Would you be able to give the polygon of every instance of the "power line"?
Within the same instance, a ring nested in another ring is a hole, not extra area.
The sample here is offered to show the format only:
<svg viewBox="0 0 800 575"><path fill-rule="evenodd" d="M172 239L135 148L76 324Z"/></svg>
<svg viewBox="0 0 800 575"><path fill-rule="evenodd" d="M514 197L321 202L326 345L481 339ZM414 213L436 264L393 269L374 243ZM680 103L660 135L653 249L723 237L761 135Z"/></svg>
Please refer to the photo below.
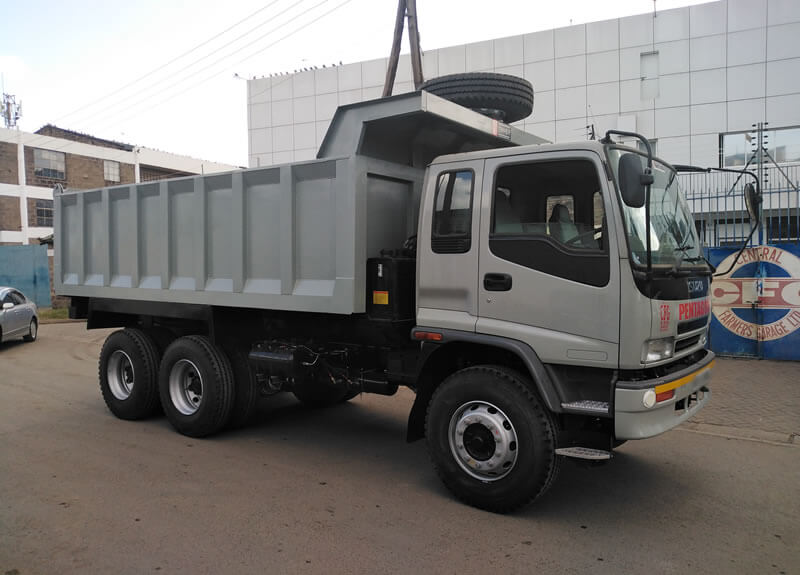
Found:
<svg viewBox="0 0 800 575"><path fill-rule="evenodd" d="M122 98L100 107L98 112L94 113L91 118L93 120L100 116L107 114L112 110L121 106L126 102L133 100L142 94L155 90L159 90L159 86L177 76L190 69L201 62L215 55L221 50L235 43L256 31L268 21L281 16L300 4L305 0L298 0L287 8L272 16L267 21L263 21L227 42L213 51L198 58L171 73L171 75L164 78L158 79L131 93L123 95ZM189 80L197 72L189 74L179 81ZM280 0L274 0L264 8L266 9ZM158 68L159 71L169 64L165 64ZM82 122L88 121L88 118L78 122ZM170 63L175 61L177 59L172 59ZM115 91L119 93L122 89ZM134 84L134 81L127 86Z"/></svg>
<svg viewBox="0 0 800 575"><path fill-rule="evenodd" d="M287 34L265 46L260 48L242 59L232 64L234 66L243 62L263 52L273 46L301 31L351 2L353 0L345 0L345 1L317 17L309 21L299 28ZM226 71L227 68L213 73L209 76L169 96L147 108L148 110L160 106L191 89L203 84L218 75ZM115 126L129 119L137 116L141 114L143 109L118 119L107 126ZM304 11L285 23L284 25L289 23L313 9L329 1L330 0L324 0L308 10ZM207 69L222 60L231 56L231 54L206 67L202 71ZM138 105L145 101L142 100Z"/></svg>
<svg viewBox="0 0 800 575"><path fill-rule="evenodd" d="M272 2L250 14L224 30L218 33L183 53L175 57L158 67L113 91L94 101L86 104L77 109L62 116L56 120L57 122L65 119L98 103L103 101L148 77L162 70L173 63L181 59L216 39L272 6L280 0L273 0Z"/></svg>
<svg viewBox="0 0 800 575"><path fill-rule="evenodd" d="M105 110L94 115L91 119L93 121L113 115L112 109L129 100L155 87L159 88L158 92L152 93L131 104L131 107L136 107L153 98L162 96L164 92L169 90L194 78L199 74L242 51L246 48L281 29L300 17L317 8L330 0L323 0L318 3L294 16L288 20L274 27L265 33L244 45L226 54L203 67L163 87L159 87L157 83L135 93L112 105ZM303 2L303 0L299 0L285 9L274 17L279 17ZM254 28L224 46L227 46L249 34L256 29ZM206 58L206 56L175 73L178 74Z"/></svg>

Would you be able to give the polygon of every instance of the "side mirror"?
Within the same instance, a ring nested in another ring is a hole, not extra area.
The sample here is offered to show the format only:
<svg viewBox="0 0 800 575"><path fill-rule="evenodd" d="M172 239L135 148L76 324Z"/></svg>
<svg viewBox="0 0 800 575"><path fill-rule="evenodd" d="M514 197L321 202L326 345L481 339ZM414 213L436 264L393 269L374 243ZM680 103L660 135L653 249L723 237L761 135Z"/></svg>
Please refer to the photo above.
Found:
<svg viewBox="0 0 800 575"><path fill-rule="evenodd" d="M646 186L653 183L653 175L645 171L642 165L641 155L631 153L626 153L620 157L618 173L620 189L624 203L630 207L637 208L644 206L646 194Z"/></svg>
<svg viewBox="0 0 800 575"><path fill-rule="evenodd" d="M751 221L759 222L759 209L762 199L760 195L756 190L754 185L751 183L747 183L744 188L744 196L746 205Z"/></svg>
<svg viewBox="0 0 800 575"><path fill-rule="evenodd" d="M3 302L2 309L5 310L9 309L15 306L14 305L14 304L10 302L5 302L4 304Z"/></svg>

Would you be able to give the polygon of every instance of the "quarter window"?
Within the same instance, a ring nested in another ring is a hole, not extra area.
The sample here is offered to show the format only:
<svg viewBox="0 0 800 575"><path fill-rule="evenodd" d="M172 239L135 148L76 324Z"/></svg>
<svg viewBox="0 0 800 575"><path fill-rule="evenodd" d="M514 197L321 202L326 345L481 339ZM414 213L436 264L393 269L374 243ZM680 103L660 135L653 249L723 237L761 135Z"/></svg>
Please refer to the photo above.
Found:
<svg viewBox="0 0 800 575"><path fill-rule="evenodd" d="M447 172L440 174L437 180L434 204L432 238L432 250L436 253L465 253L469 251L471 246L472 205L474 173L470 170Z"/></svg>

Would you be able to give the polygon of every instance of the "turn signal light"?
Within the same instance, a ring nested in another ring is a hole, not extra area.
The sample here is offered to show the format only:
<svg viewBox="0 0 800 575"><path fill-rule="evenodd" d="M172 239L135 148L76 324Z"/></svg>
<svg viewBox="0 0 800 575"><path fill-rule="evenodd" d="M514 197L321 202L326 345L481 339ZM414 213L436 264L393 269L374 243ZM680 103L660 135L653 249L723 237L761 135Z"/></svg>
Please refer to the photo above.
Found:
<svg viewBox="0 0 800 575"><path fill-rule="evenodd" d="M656 394L656 403L668 400L673 398L674 396L675 390L673 389L671 390L670 390L659 393Z"/></svg>
<svg viewBox="0 0 800 575"><path fill-rule="evenodd" d="M414 333L414 338L418 340L431 341L442 341L442 334L440 333L432 332L418 331Z"/></svg>

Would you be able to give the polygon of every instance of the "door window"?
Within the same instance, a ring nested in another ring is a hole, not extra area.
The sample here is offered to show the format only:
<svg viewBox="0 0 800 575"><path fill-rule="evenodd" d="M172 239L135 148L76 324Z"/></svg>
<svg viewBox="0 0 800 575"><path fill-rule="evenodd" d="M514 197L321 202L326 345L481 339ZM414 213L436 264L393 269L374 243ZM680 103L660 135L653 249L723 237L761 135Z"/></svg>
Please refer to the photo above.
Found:
<svg viewBox="0 0 800 575"><path fill-rule="evenodd" d="M608 284L610 269L601 185L595 164L587 159L539 161L501 166L496 172L492 203L493 209L489 245L491 252L501 258L549 274L595 286L602 286Z"/></svg>

